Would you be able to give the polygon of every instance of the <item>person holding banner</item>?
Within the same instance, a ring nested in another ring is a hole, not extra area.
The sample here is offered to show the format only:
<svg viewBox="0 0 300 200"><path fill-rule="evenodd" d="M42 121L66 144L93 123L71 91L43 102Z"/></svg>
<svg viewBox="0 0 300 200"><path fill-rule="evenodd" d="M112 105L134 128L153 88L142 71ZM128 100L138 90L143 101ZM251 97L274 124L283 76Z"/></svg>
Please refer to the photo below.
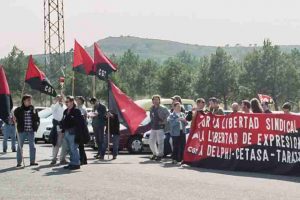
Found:
<svg viewBox="0 0 300 200"><path fill-rule="evenodd" d="M252 98L254 99L250 99L252 100L250 101L252 113L263 113L263 110L260 103L259 104L259 100L256 98Z"/></svg>
<svg viewBox="0 0 300 200"><path fill-rule="evenodd" d="M11 139L11 148L12 152L16 152L16 131L15 124L13 120L13 113L11 112L7 120L4 121L4 125L2 131L3 129L3 137L4 135L3 142L3 152L6 153L7 151L7 143L9 136ZM0 127L2 127L1 124Z"/></svg>
<svg viewBox="0 0 300 200"><path fill-rule="evenodd" d="M150 158L152 160L160 161L162 158L164 154L164 143L165 131L164 131L167 121L167 119L170 114L167 108L160 105L160 99L161 99L159 95L154 95L152 98L152 102L153 104L150 109L151 127L151 131L149 141L149 145L151 150L153 154Z"/></svg>
<svg viewBox="0 0 300 200"><path fill-rule="evenodd" d="M242 100L242 109L243 113L247 114L251 113L251 109L250 111L251 105L249 100Z"/></svg>
<svg viewBox="0 0 300 200"><path fill-rule="evenodd" d="M172 112L168 118L168 123L169 121L171 131L170 132L172 137L173 145L172 162L173 164L177 164L177 162L181 162L183 159L184 150L186 142L186 125L188 124L186 119L185 118L185 113L181 112L181 105L179 102L175 102L177 103L174 103L174 111Z"/></svg>
<svg viewBox="0 0 300 200"><path fill-rule="evenodd" d="M35 141L34 132L36 132L40 124L40 119L37 112L32 104L32 96L27 94L22 97L22 105L14 110L14 119L17 124L17 128L19 135L19 140L20 144L18 145L17 154L17 167L21 167L21 165L23 153L20 148L22 148L25 140L27 138L29 142L30 160L30 166L37 165L39 164L35 162L36 160L36 154Z"/></svg>
<svg viewBox="0 0 300 200"><path fill-rule="evenodd" d="M217 98L213 97L212 96L209 100L210 108L210 112L213 114L220 115L224 115L223 109L219 107L219 100Z"/></svg>
<svg viewBox="0 0 300 200"><path fill-rule="evenodd" d="M282 109L285 115L286 114L290 114L291 108L291 104L288 102L287 102L283 104Z"/></svg>
<svg viewBox="0 0 300 200"><path fill-rule="evenodd" d="M263 112L266 113L272 113L269 108L269 103L267 102L262 102L261 105L263 109Z"/></svg>

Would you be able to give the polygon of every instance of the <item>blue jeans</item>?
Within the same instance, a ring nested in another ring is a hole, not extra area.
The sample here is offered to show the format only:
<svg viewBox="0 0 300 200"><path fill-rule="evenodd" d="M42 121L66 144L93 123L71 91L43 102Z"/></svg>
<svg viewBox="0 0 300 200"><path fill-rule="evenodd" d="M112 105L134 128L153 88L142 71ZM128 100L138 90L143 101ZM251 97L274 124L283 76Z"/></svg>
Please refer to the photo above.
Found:
<svg viewBox="0 0 300 200"><path fill-rule="evenodd" d="M120 136L121 135L110 135L112 136L113 148L113 153L112 153L114 157L118 155L119 144ZM108 145L107 146L108 142L108 138L106 133L104 141L104 146L103 146L101 155L104 156Z"/></svg>
<svg viewBox="0 0 300 200"><path fill-rule="evenodd" d="M78 144L75 143L75 134L72 133L68 131L66 131L65 134L64 140L65 140L69 149L70 153L70 161L69 165L80 165L80 158L78 148Z"/></svg>
<svg viewBox="0 0 300 200"><path fill-rule="evenodd" d="M102 153L102 149L105 148L104 139L105 141L104 134L104 126L93 126L93 129L96 141L98 148L98 155L103 156L105 155L103 154Z"/></svg>
<svg viewBox="0 0 300 200"><path fill-rule="evenodd" d="M29 143L30 159L30 163L35 163L36 150L35 145L35 139L34 132L20 132L19 135L19 140L20 144L18 145L17 154L17 163L20 164L22 163L22 158L20 149L20 145L22 148L26 138L27 138ZM23 155L24 157L24 154Z"/></svg>
<svg viewBox="0 0 300 200"><path fill-rule="evenodd" d="M14 125L5 124L3 128L3 134L4 138L3 139L3 151L6 152L7 150L7 143L9 136L11 139L11 150L14 151L16 150L16 130Z"/></svg>

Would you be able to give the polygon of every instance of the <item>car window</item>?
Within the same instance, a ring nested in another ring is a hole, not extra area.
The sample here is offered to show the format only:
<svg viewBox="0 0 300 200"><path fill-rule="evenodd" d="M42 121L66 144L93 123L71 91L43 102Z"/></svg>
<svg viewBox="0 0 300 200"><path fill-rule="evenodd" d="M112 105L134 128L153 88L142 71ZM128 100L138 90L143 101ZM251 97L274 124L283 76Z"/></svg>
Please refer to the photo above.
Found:
<svg viewBox="0 0 300 200"><path fill-rule="evenodd" d="M192 111L193 105L189 104L184 104L184 107L186 111Z"/></svg>

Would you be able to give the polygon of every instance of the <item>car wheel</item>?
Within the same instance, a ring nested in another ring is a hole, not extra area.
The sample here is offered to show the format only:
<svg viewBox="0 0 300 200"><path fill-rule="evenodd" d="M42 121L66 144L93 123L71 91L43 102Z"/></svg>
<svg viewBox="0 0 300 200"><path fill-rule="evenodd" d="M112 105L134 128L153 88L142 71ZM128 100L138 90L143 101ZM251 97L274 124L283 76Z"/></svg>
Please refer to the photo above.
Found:
<svg viewBox="0 0 300 200"><path fill-rule="evenodd" d="M143 147L142 138L140 137L133 137L129 139L128 145L128 149L129 153L134 154L141 153L143 151Z"/></svg>

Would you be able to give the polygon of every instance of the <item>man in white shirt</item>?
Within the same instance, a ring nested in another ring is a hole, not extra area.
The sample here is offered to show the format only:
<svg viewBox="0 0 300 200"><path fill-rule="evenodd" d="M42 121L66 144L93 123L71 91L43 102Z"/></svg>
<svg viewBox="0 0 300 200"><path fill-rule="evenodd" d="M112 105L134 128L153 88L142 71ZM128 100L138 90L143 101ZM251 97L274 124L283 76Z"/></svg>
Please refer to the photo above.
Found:
<svg viewBox="0 0 300 200"><path fill-rule="evenodd" d="M53 125L50 136L52 142L53 148L52 154L53 158L51 163L49 164L53 165L56 164L57 160L58 151L62 144L64 135L61 130L60 123L63 117L63 113L66 108L66 107L63 102L63 97L62 95L58 95L55 100L55 102L51 107L53 118ZM65 162L65 159L66 153L61 152L61 162Z"/></svg>

